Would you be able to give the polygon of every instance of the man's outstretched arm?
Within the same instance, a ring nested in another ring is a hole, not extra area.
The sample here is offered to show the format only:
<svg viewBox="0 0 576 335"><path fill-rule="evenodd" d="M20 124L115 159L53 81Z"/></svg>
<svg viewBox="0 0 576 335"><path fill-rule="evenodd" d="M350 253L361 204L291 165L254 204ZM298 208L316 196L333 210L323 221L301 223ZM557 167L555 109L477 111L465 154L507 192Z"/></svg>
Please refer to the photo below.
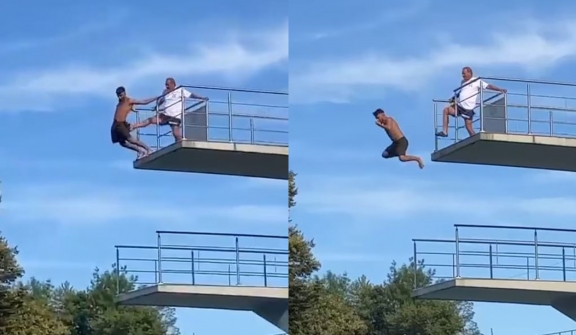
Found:
<svg viewBox="0 0 576 335"><path fill-rule="evenodd" d="M130 101L131 104L136 105L145 105L150 103L158 99L157 95L156 97L151 98L142 100L132 99Z"/></svg>
<svg viewBox="0 0 576 335"><path fill-rule="evenodd" d="M496 86L491 84L487 84L486 89L503 93L506 93L507 91L506 89L500 88Z"/></svg>

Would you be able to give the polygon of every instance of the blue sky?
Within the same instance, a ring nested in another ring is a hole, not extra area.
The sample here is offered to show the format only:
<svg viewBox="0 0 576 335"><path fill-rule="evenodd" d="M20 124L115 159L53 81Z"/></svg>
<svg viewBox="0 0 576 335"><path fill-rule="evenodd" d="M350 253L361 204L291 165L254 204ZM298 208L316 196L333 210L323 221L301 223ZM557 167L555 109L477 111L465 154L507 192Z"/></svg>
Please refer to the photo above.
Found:
<svg viewBox="0 0 576 335"><path fill-rule="evenodd" d="M563 0L550 7L535 1L488 1L466 4L450 2L406 1L393 4L370 0L355 2L335 0L328 7L325 2L292 2L290 8L290 167L297 172L300 193L293 217L307 235L317 242L316 252L326 270L347 271L352 277L365 274L375 282L383 280L392 260L406 262L412 253L411 238L453 238L453 223L529 225L572 228L576 199L574 195L575 178L570 174L495 167L432 163L429 158L434 146L431 99L448 97L459 84L461 67L472 66L478 75L571 81L576 63L576 21L567 13L574 13L575 4ZM537 334L575 328L573 322L551 308L510 305L476 304L476 319L485 335L494 327L495 334ZM381 106L396 118L410 142L409 151L424 157L428 165L420 171L416 165L384 160L379 155L389 143L385 134L375 126L371 112ZM507 87L513 92L520 87Z"/></svg>
<svg viewBox="0 0 576 335"><path fill-rule="evenodd" d="M114 89L123 84L133 97L146 98L161 93L165 77L172 76L179 84L206 85L288 91L288 3L254 1L230 2L182 1L166 6L154 1L120 4L110 1L83 3L63 0L56 5L31 0L0 5L4 18L0 24L0 72L0 114L4 118L0 125L0 156L0 177L3 182L4 201L0 229L21 251L20 260L29 275L58 282L69 280L77 287L87 287L93 267L108 268L114 261L114 244L154 244L156 229L253 233L286 235L286 183L234 177L155 172L132 169L133 154L110 143L109 129L115 102ZM253 314L181 309L178 313L183 334L228 334L245 335L278 333L277 329Z"/></svg>

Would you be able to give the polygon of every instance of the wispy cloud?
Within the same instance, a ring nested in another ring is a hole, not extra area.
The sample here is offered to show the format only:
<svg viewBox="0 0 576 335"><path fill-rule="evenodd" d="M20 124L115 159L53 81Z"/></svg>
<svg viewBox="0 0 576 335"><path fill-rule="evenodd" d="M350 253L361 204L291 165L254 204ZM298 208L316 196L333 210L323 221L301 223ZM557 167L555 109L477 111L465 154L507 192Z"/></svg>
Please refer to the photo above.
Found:
<svg viewBox="0 0 576 335"><path fill-rule="evenodd" d="M391 24L411 18L425 10L430 5L430 1L424 0L413 2L402 2L402 4L396 8L391 10L389 9L379 15L373 13L369 20L366 20L360 23L356 23L349 25L335 25L329 29L317 31L307 35L303 40L319 40L340 37L343 35L348 35L360 33L377 28L382 25L387 24ZM296 42L298 42L299 38L296 38Z"/></svg>
<svg viewBox="0 0 576 335"><path fill-rule="evenodd" d="M64 33L42 38L13 41L7 41L0 46L0 55L17 52L27 51L38 48L62 44L82 38L86 38L96 33L102 32L114 27L121 23L126 19L128 12L121 10L115 10L102 17L93 18L91 22L87 22L73 30L68 31Z"/></svg>
<svg viewBox="0 0 576 335"><path fill-rule="evenodd" d="M36 110L45 111L70 102L68 97L107 97L115 87L121 84L133 90L142 88L147 79L169 75L174 77L212 75L219 76L232 80L238 80L255 74L265 69L283 64L288 59L288 24L284 23L274 29L270 29L260 34L246 33L241 36L237 34L228 34L229 38L220 43L206 43L199 45L190 45L188 49L182 52L149 52L135 56L129 63L119 64L112 66L95 66L88 64L72 64L58 68L50 68L38 71L27 71L13 74L9 82L0 86L0 98L3 102L1 109L7 111ZM22 100L34 91L34 99L23 105Z"/></svg>
<svg viewBox="0 0 576 335"><path fill-rule="evenodd" d="M144 189L130 189L86 183L78 184L71 183L22 186L11 192L10 197L6 199L2 206L3 214L7 222L50 223L77 225L114 223L119 221L130 222L137 219L141 220L170 222L175 224L223 220L246 224L286 224L287 211L285 206L273 205L258 205L237 201L232 204L198 198L174 196L172 199L154 196L155 192ZM193 202L194 206L189 205Z"/></svg>
<svg viewBox="0 0 576 335"><path fill-rule="evenodd" d="M436 76L450 68L468 65L475 66L514 67L529 71L552 67L569 58L576 56L576 20L568 20L553 22L548 20L544 23L536 21L525 21L520 25L494 31L487 43L477 43L466 41L462 43L448 42L441 43L424 54L399 57L388 56L385 52L376 53L372 52L360 53L355 57L343 59L317 59L291 72L291 102L312 103L322 101L338 103L346 102L361 95L370 98L372 93L366 87L373 87L375 93L378 88L389 87L409 91L417 90L427 84Z"/></svg>
<svg viewBox="0 0 576 335"><path fill-rule="evenodd" d="M473 183L467 183L467 188L462 188L464 181L444 178L436 180L419 180L412 178L406 178L396 175L394 180L389 180L385 183L370 183L365 179L326 178L315 177L314 187L307 187L308 183L301 180L299 185L302 191L299 197L299 210L310 213L343 215L348 218L373 219L379 223L378 219L404 219L428 216L442 217L448 215L462 216L462 220L494 220L505 221L520 216L567 217L576 215L576 197L560 196L517 195L513 196L505 195L495 187L490 187L491 182L487 180L477 180Z"/></svg>

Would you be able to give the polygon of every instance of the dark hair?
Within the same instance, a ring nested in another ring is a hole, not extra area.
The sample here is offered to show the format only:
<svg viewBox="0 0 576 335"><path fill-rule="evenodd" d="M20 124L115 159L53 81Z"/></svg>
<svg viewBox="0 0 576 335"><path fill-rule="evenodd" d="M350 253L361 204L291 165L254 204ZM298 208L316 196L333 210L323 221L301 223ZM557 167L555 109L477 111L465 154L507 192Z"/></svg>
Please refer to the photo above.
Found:
<svg viewBox="0 0 576 335"><path fill-rule="evenodd" d="M374 117L378 117L377 116L384 113L384 111L383 110L379 108L378 110L377 108L377 110L373 112Z"/></svg>
<svg viewBox="0 0 576 335"><path fill-rule="evenodd" d="M125 88L121 86L117 88L116 91L116 95L118 95L122 93L125 93Z"/></svg>

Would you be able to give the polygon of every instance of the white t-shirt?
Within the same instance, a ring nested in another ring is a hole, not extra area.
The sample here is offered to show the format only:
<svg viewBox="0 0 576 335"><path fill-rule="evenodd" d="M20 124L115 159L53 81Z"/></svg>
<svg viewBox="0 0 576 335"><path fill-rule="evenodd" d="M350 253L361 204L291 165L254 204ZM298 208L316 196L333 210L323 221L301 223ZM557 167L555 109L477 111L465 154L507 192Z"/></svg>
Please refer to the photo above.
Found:
<svg viewBox="0 0 576 335"><path fill-rule="evenodd" d="M478 105L480 94L479 94L481 86L484 90L488 88L488 84L482 80L476 80L476 77L472 77L472 78L461 85L466 85L461 88L459 93L458 104L463 108L467 110L472 110Z"/></svg>
<svg viewBox="0 0 576 335"><path fill-rule="evenodd" d="M191 93L183 88L178 88L169 93L164 96L164 100L159 107L160 111L169 116L179 118L181 117L184 99L191 97Z"/></svg>

